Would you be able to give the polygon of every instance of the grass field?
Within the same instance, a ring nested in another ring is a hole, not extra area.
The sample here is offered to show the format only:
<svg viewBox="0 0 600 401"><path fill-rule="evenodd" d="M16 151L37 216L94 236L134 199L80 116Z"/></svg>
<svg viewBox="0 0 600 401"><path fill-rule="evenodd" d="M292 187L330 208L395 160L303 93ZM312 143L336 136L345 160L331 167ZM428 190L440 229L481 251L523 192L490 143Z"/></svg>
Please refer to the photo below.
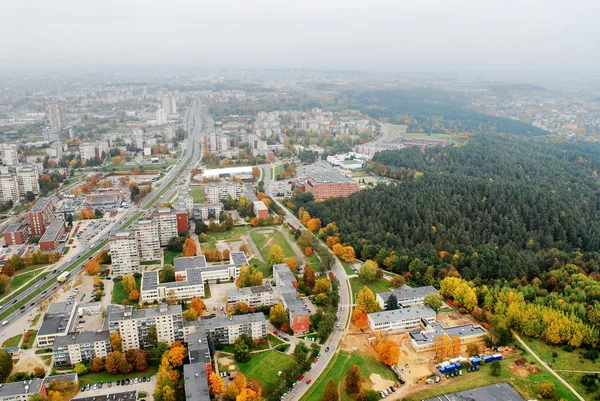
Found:
<svg viewBox="0 0 600 401"><path fill-rule="evenodd" d="M128 294L125 290L122 281L114 283L112 297L112 303L117 304L123 304L123 300L128 300ZM141 276L135 279L138 290L139 291L141 287Z"/></svg>
<svg viewBox="0 0 600 401"><path fill-rule="evenodd" d="M190 188L189 186L190 192L190 196L192 196L194 204L195 203L201 203L204 201L205 197L205 193L204 186L191 186Z"/></svg>
<svg viewBox="0 0 600 401"><path fill-rule="evenodd" d="M176 257L182 256L182 253L165 250L164 253L164 264L173 264L173 259Z"/></svg>
<svg viewBox="0 0 600 401"><path fill-rule="evenodd" d="M479 372L471 373L465 372L462 377L448 379L442 378L442 385L435 386L408 397L404 397L404 401L417 401L438 396L445 394L457 392L501 382L508 382L512 386L526 399L536 399L539 385L543 382L548 381L555 384L556 394L556 399L563 399L569 401L577 401L577 397L565 387L551 374L544 370L536 374L531 374L526 377L517 376L511 373L507 366L513 363L512 359L508 359L501 361L502 369L500 376L491 376L489 367L484 365ZM529 360L534 360L528 354L527 356Z"/></svg>
<svg viewBox="0 0 600 401"><path fill-rule="evenodd" d="M556 370L581 370L600 371L600 361L594 362L588 359L583 359L583 353L586 351L582 349L577 349L572 352L567 352L561 347L547 344L542 340L524 337L522 338L538 356ZM555 352L558 356L556 357L551 356Z"/></svg>
<svg viewBox="0 0 600 401"><path fill-rule="evenodd" d="M356 274L351 268L349 263L348 263L341 261L342 264L345 270L348 275L352 275Z"/></svg>
<svg viewBox="0 0 600 401"><path fill-rule="evenodd" d="M21 286L33 278L36 274L36 272L32 271L31 272L27 272L13 277L10 284L10 291L13 291Z"/></svg>
<svg viewBox="0 0 600 401"><path fill-rule="evenodd" d="M445 134L423 133L407 133L408 125L394 124L388 124L389 128L389 136L394 134L401 135L406 138L424 138L445 139L450 139L452 136Z"/></svg>
<svg viewBox="0 0 600 401"><path fill-rule="evenodd" d="M372 283L364 283L359 277L354 277L349 279L353 295L353 300L355 300L358 293L365 286L369 287L375 296L379 292L385 292L390 290L389 280L381 279L376 281Z"/></svg>
<svg viewBox="0 0 600 401"><path fill-rule="evenodd" d="M277 245L281 247L286 258L289 257L294 257L296 256L291 246L281 233L273 229L266 228L263 230L261 229L253 231L250 235L256 246L264 259L264 261L268 259L269 252L272 246ZM260 232L268 230L273 232L266 234L260 234Z"/></svg>
<svg viewBox="0 0 600 401"><path fill-rule="evenodd" d="M96 373L88 373L82 376L79 376L79 386L84 386L88 384L88 383L92 385L101 381L105 383L112 382L118 380L140 378L144 376L151 376L155 375L158 369L158 365L151 365L146 371L142 372L137 372L124 375L119 374L115 375L111 375L104 371Z"/></svg>
<svg viewBox="0 0 600 401"><path fill-rule="evenodd" d="M269 342L272 348L278 345L283 344L284 344L284 341L281 340L275 336L271 334L269 334L268 337Z"/></svg>
<svg viewBox="0 0 600 401"><path fill-rule="evenodd" d="M250 265L255 268L259 271L262 272L264 278L272 277L273 275L273 271L272 267L270 267L265 263L260 262L258 259L252 259L254 260L250 261Z"/></svg>
<svg viewBox="0 0 600 401"><path fill-rule="evenodd" d="M238 370L242 373L249 379L255 379L259 381L261 385L261 388L264 388L269 384L276 380L278 371L283 370L291 366L294 361L293 357L274 351L259 352L261 353L252 354L252 357L250 361L245 363L236 363Z"/></svg>
<svg viewBox="0 0 600 401"><path fill-rule="evenodd" d="M228 231L222 232L210 232L206 233L207 239L209 242L210 240L217 241L241 241L242 236L243 236L247 233L248 229L253 227L249 226L243 225L245 226L236 226L232 228L233 229Z"/></svg>
<svg viewBox="0 0 600 401"><path fill-rule="evenodd" d="M33 330L31 335L27 343L25 343L21 346L24 348L31 349L33 345L37 334L37 330Z"/></svg>
<svg viewBox="0 0 600 401"><path fill-rule="evenodd" d="M600 397L600 388L592 392L588 392L587 389L581 382L582 377L585 373L579 373L563 372L559 374L569 383L569 384L575 388L584 399L591 401L596 397ZM596 398L596 399L600 399L600 398Z"/></svg>
<svg viewBox="0 0 600 401"><path fill-rule="evenodd" d="M41 316L41 314L37 314L39 315L36 315L32 321L31 325L32 327L36 325L39 320Z"/></svg>
<svg viewBox="0 0 600 401"><path fill-rule="evenodd" d="M3 342L2 347L3 348L7 348L14 347L18 346L21 340L22 336L22 334L19 334L19 335L9 338Z"/></svg>
<svg viewBox="0 0 600 401"><path fill-rule="evenodd" d="M345 374L353 364L359 365L361 372L361 376L365 379L365 385L371 383L368 377L372 374L379 374L384 379L397 381L397 379L392 370L387 367L369 355L361 352L352 353L344 351L340 351L334 357L323 373L307 391L300 400L303 401L320 401L326 384L330 378L338 384L339 393L342 401L348 401L353 400L346 392L343 386Z"/></svg>

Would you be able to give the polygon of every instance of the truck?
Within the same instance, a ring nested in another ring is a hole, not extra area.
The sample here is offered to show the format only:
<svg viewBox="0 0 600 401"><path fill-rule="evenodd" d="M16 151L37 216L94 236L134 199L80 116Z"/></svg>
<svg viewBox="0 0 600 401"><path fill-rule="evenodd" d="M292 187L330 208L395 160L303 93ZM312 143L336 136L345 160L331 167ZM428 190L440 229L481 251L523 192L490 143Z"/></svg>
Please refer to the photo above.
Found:
<svg viewBox="0 0 600 401"><path fill-rule="evenodd" d="M66 282L66 281L70 275L70 272L66 271L62 273L57 277L57 282L63 283Z"/></svg>

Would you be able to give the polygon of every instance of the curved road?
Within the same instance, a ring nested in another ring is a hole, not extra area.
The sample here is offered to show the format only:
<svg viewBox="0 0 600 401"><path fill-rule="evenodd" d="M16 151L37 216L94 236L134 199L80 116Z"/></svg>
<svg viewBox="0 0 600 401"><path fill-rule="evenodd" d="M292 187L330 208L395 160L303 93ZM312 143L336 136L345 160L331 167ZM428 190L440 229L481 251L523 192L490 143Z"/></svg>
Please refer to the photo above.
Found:
<svg viewBox="0 0 600 401"><path fill-rule="evenodd" d="M129 224L129 220L141 211L145 217L156 209L161 202L161 198L168 199L176 190L176 184L181 177L186 177L201 159L202 138L212 130L213 122L209 115L203 111L203 107L198 100L194 100L192 105L185 115L185 126L188 132L188 137L186 143L185 155L173 166L168 174L163 178L161 183L153 189L139 205L131 209L113 224L113 231L126 228ZM71 271L73 276L83 269L84 264L97 253L108 248L109 233L93 242L81 247L74 258L57 262L43 280L39 281L35 286L31 286L21 293L14 297L8 296L3 299L0 308L0 320L7 326L30 310L35 308L40 301L51 296L60 286L54 279L64 271ZM87 259L72 263L72 259L79 259L93 249L94 254ZM25 307L23 311L19 311L21 307Z"/></svg>

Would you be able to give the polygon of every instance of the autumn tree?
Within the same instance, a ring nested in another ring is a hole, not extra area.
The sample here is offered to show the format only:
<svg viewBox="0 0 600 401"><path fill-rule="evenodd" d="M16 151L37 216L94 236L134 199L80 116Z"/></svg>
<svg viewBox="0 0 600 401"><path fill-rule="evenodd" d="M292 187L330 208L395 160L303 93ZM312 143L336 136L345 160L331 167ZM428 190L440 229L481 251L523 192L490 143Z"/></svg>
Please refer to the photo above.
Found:
<svg viewBox="0 0 600 401"><path fill-rule="evenodd" d="M224 390L224 382L222 377L214 372L211 372L211 373L208 378L209 388L211 395L216 396L222 394Z"/></svg>
<svg viewBox="0 0 600 401"><path fill-rule="evenodd" d="M238 302L235 306L234 311L236 315L240 315L249 313L249 307L247 303L243 302Z"/></svg>
<svg viewBox="0 0 600 401"><path fill-rule="evenodd" d="M130 301L134 301L134 302L138 301L139 297L139 292L136 290L134 290L130 292L128 298Z"/></svg>
<svg viewBox="0 0 600 401"><path fill-rule="evenodd" d="M309 265L305 267L303 275L303 280L305 284L306 285L310 288L312 289L315 285L316 281L315 278L315 274L312 268Z"/></svg>
<svg viewBox="0 0 600 401"><path fill-rule="evenodd" d="M478 356L480 352L480 348L478 344L476 343L468 343L466 347L466 351L469 356Z"/></svg>
<svg viewBox="0 0 600 401"><path fill-rule="evenodd" d="M345 246L342 253L341 258L344 262L349 263L353 262L355 259L355 252L353 247L351 246Z"/></svg>
<svg viewBox="0 0 600 401"><path fill-rule="evenodd" d="M367 283L371 283L375 281L377 277L377 270L378 268L377 263L372 260L368 260L359 268L359 277L363 282Z"/></svg>
<svg viewBox="0 0 600 401"><path fill-rule="evenodd" d="M305 257L306 256L311 256L313 254L313 250L312 247L306 247L304 250Z"/></svg>
<svg viewBox="0 0 600 401"><path fill-rule="evenodd" d="M132 273L127 274L122 277L122 282L123 286L127 293L129 293L134 290L137 290L137 285L135 279L135 278Z"/></svg>
<svg viewBox="0 0 600 401"><path fill-rule="evenodd" d="M182 316L183 318L186 322L197 321L199 316L197 312L196 311L192 309L188 309L182 313Z"/></svg>
<svg viewBox="0 0 600 401"><path fill-rule="evenodd" d="M554 383L547 381L545 381L540 384L538 388L538 394L539 394L544 398L549 399L554 398L555 394L555 387Z"/></svg>
<svg viewBox="0 0 600 401"><path fill-rule="evenodd" d="M105 368L106 372L112 375L114 375L118 373L118 364L120 357L119 358L120 352L118 351L114 351L112 352L107 354L105 364Z"/></svg>
<svg viewBox="0 0 600 401"><path fill-rule="evenodd" d="M359 309L355 309L352 314L352 322L354 326L358 329L363 330L369 327L368 315L361 310Z"/></svg>
<svg viewBox="0 0 600 401"><path fill-rule="evenodd" d="M183 245L183 254L185 257L194 256L197 254L197 246L194 240L189 237L187 237Z"/></svg>
<svg viewBox="0 0 600 401"><path fill-rule="evenodd" d="M98 274L100 270L100 266L97 260L95 259L91 259L86 263L85 268L84 267L86 273L91 276L94 276Z"/></svg>
<svg viewBox="0 0 600 401"><path fill-rule="evenodd" d="M80 219L83 220L89 219L93 219L95 215L94 216L94 211L90 208L85 208L81 210L80 215Z"/></svg>
<svg viewBox="0 0 600 401"><path fill-rule="evenodd" d="M285 257L284 253L282 249L279 245L275 244L270 248L267 260L267 264L271 267L275 264L283 263L285 258Z"/></svg>
<svg viewBox="0 0 600 401"><path fill-rule="evenodd" d="M114 331L110 336L110 341L111 349L114 351L112 352L117 351L121 352L122 350L122 339L119 333L119 332Z"/></svg>
<svg viewBox="0 0 600 401"><path fill-rule="evenodd" d="M312 233L314 233L318 231L321 227L321 220L317 218L311 218L307 223L306 225L308 230Z"/></svg>
<svg viewBox="0 0 600 401"><path fill-rule="evenodd" d="M285 258L284 261L292 271L296 271L298 267L298 263L296 258L295 257L291 257L289 258Z"/></svg>
<svg viewBox="0 0 600 401"><path fill-rule="evenodd" d="M92 361L90 365L90 370L93 372L99 372L103 370L104 368L104 360L100 357L95 357Z"/></svg>
<svg viewBox="0 0 600 401"><path fill-rule="evenodd" d="M392 288L401 288L405 283L406 282L403 276L398 274L395 274L390 281L390 284Z"/></svg>
<svg viewBox="0 0 600 401"><path fill-rule="evenodd" d="M353 364L348 371L345 377L345 385L346 389L350 394L355 395L360 394L362 389L362 382L361 371L359 365Z"/></svg>
<svg viewBox="0 0 600 401"><path fill-rule="evenodd" d="M327 278L323 277L321 277L315 281L315 284L312 290L313 294L316 295L323 294L327 295L327 294L331 293L331 283Z"/></svg>
<svg viewBox="0 0 600 401"><path fill-rule="evenodd" d="M377 312L381 309L379 304L376 299L373 293L369 288L365 286L358 294L356 300L356 308L362 311L367 314Z"/></svg>
<svg viewBox="0 0 600 401"><path fill-rule="evenodd" d="M141 372L145 371L148 367L148 357L147 352L141 349L137 349L135 350L134 359L134 366L136 371Z"/></svg>
<svg viewBox="0 0 600 401"><path fill-rule="evenodd" d="M331 379L329 379L326 385L322 396L321 401L339 401L339 397L338 388L337 384Z"/></svg>
<svg viewBox="0 0 600 401"><path fill-rule="evenodd" d="M437 313L442 305L443 302L441 296L436 292L431 292L424 297L424 301L425 305L427 305Z"/></svg>
<svg viewBox="0 0 600 401"><path fill-rule="evenodd" d="M252 266L248 266L244 265L241 269L238 277L236 280L236 286L239 288L254 286L262 285L263 281L263 274Z"/></svg>
<svg viewBox="0 0 600 401"><path fill-rule="evenodd" d="M278 303L274 305L274 306L270 308L270 320L273 325L278 328L281 328L284 324L288 322L288 314L284 307L282 303Z"/></svg>
<svg viewBox="0 0 600 401"><path fill-rule="evenodd" d="M327 246L331 249L337 244L341 244L341 241L339 237L337 236L328 236L326 240Z"/></svg>
<svg viewBox="0 0 600 401"><path fill-rule="evenodd" d="M375 350L379 360L386 365L391 366L397 364L399 360L400 351L398 345L393 341L387 338L379 338L375 345Z"/></svg>
<svg viewBox="0 0 600 401"><path fill-rule="evenodd" d="M46 373L45 369L40 366L36 366L34 369L33 373L34 377L38 378L42 378L44 377Z"/></svg>
<svg viewBox="0 0 600 401"><path fill-rule="evenodd" d="M190 309L195 310L199 316L202 314L206 308L206 307L203 301L200 297L194 297L191 302L190 305Z"/></svg>
<svg viewBox="0 0 600 401"><path fill-rule="evenodd" d="M168 359L170 363L173 367L177 367L182 366L184 358L188 355L185 347L180 342L176 341L171 345L170 351L169 349L168 354Z"/></svg>
<svg viewBox="0 0 600 401"><path fill-rule="evenodd" d="M311 232L307 230L302 231L302 232L298 238L297 242L300 247L300 248L304 249L308 247L312 247L313 245L313 236Z"/></svg>

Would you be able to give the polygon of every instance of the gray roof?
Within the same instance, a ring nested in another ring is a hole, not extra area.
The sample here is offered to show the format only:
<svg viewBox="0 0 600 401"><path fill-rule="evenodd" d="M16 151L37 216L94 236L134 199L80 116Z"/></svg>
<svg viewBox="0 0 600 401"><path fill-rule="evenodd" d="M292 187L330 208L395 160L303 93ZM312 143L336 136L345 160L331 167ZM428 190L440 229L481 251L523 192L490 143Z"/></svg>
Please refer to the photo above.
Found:
<svg viewBox="0 0 600 401"><path fill-rule="evenodd" d="M89 198L88 197L87 203L91 205L92 206L99 206L116 204L120 202L122 197L118 195L104 195L100 196L96 196Z"/></svg>
<svg viewBox="0 0 600 401"><path fill-rule="evenodd" d="M377 296L381 297L385 303L387 302L391 294L395 294L399 302L403 300L418 297L424 297L430 293L439 293L433 286L422 286L420 287L410 288L406 287L393 290L395 291L377 293Z"/></svg>
<svg viewBox="0 0 600 401"><path fill-rule="evenodd" d="M58 347L71 345L76 344L82 344L91 343L99 341L110 342L110 334L108 330L102 330L104 331L91 332L93 331L74 332L67 334L69 335L57 337L54 342L53 347Z"/></svg>
<svg viewBox="0 0 600 401"><path fill-rule="evenodd" d="M52 241L52 242L56 241L61 232L64 227L64 220L61 218L54 218L38 242Z"/></svg>
<svg viewBox="0 0 600 401"><path fill-rule="evenodd" d="M255 190L253 185L249 183L245 183L244 186L244 195L248 198L250 202L256 202L259 200L256 195L254 191Z"/></svg>
<svg viewBox="0 0 600 401"><path fill-rule="evenodd" d="M146 291L151 290L156 288L159 282L159 272L157 271L152 271L150 272L146 272L142 273L141 289L142 291Z"/></svg>
<svg viewBox="0 0 600 401"><path fill-rule="evenodd" d="M21 231L21 229L25 229L26 228L25 224L19 223L15 223L10 225L9 225L4 232L6 233L17 232Z"/></svg>
<svg viewBox="0 0 600 401"><path fill-rule="evenodd" d="M277 274L280 278L282 280L288 280L295 281L297 280L293 273L290 270L288 265L284 263L279 263L281 264L277 264L273 265L273 275Z"/></svg>
<svg viewBox="0 0 600 401"><path fill-rule="evenodd" d="M30 212L40 212L48 205L52 203L53 197L48 197L50 198L40 198L36 203L31 209Z"/></svg>
<svg viewBox="0 0 600 401"><path fill-rule="evenodd" d="M113 322L134 319L148 319L160 316L174 315L182 313L182 307L179 303L175 305L166 305L166 312L161 312L160 308L165 306L164 304L157 307L141 309L134 309L130 306L124 307L112 307L109 314L107 314L109 322ZM130 314L130 316L125 316L126 314Z"/></svg>
<svg viewBox="0 0 600 401"><path fill-rule="evenodd" d="M345 176L336 170L330 165L324 162L319 162L305 167L306 174L318 183L328 183L349 182L353 182L353 180Z"/></svg>
<svg viewBox="0 0 600 401"><path fill-rule="evenodd" d="M62 381L70 381L77 382L78 380L78 375L75 373L65 373L65 374L46 376L43 380L47 387L53 380Z"/></svg>
<svg viewBox="0 0 600 401"><path fill-rule="evenodd" d="M249 264L248 263L248 261L244 252L231 252L230 255L230 259L233 264L238 267Z"/></svg>
<svg viewBox="0 0 600 401"><path fill-rule="evenodd" d="M190 257L183 257L173 258L173 262L176 272L186 270L190 268L195 268L204 267L208 266L206 261L205 256L192 256Z"/></svg>
<svg viewBox="0 0 600 401"><path fill-rule="evenodd" d="M168 288L173 288L184 287L190 285L196 285L203 284L203 281L201 271L203 270L191 268L186 270L186 281L179 281L164 283L159 283L157 286Z"/></svg>
<svg viewBox="0 0 600 401"><path fill-rule="evenodd" d="M262 285L260 286L253 286L249 287L237 288L230 290L226 291L227 298L234 297L241 297L239 296L254 294L268 292L273 292L273 288L269 285Z"/></svg>
<svg viewBox="0 0 600 401"><path fill-rule="evenodd" d="M280 285L277 287L286 304L287 309L292 316L303 315L310 313L304 307L304 303L299 296L296 288L293 283L297 281L296 277L285 263L273 265L273 275L277 274L281 281Z"/></svg>
<svg viewBox="0 0 600 401"><path fill-rule="evenodd" d="M406 308L402 308L394 310L385 311L372 313L368 314L369 318L373 320L376 323L386 323L393 322L397 321L401 319L409 319L417 317L435 316L436 315L435 311L428 306L423 305L421 306L417 306Z"/></svg>
<svg viewBox="0 0 600 401"><path fill-rule="evenodd" d="M101 395L88 396L84 397L73 398L71 401L135 401L137 398L137 391L130 391L126 392L119 392Z"/></svg>
<svg viewBox="0 0 600 401"><path fill-rule="evenodd" d="M184 373L185 399L191 401L210 401L210 396L205 365L211 362L207 338L204 331L188 334L188 352L190 363L183 366Z"/></svg>
<svg viewBox="0 0 600 401"><path fill-rule="evenodd" d="M200 321L200 326L209 329L213 329L221 327L224 327L241 324L247 324L259 322L266 323L265 317L263 313L251 313L247 314L239 315L235 315L228 317L223 317L204 320Z"/></svg>
<svg viewBox="0 0 600 401"><path fill-rule="evenodd" d="M525 401L525 399L518 394L508 383L504 382L451 394L430 398L422 401Z"/></svg>
<svg viewBox="0 0 600 401"><path fill-rule="evenodd" d="M135 235L133 231L129 230L121 230L114 233L114 234L110 236L110 240L112 241L114 240L131 239L135 238Z"/></svg>
<svg viewBox="0 0 600 401"><path fill-rule="evenodd" d="M68 332L68 323L75 305L76 304L69 304L66 302L52 302L50 305L44 317L38 332L38 336L43 335L61 334Z"/></svg>
<svg viewBox="0 0 600 401"><path fill-rule="evenodd" d="M4 383L0 389L0 398L7 398L11 396L16 396L24 394L32 394L40 392L43 381L42 379L35 379L24 382L27 384L22 381L11 383Z"/></svg>
<svg viewBox="0 0 600 401"><path fill-rule="evenodd" d="M433 323L424 330L419 330L411 332L410 333L411 338L420 345L431 343L433 343L434 339L441 335L446 334L451 337L456 336L460 338L472 335L480 334L484 334L487 332L482 327L472 324L467 324L448 327L444 328L440 323Z"/></svg>

